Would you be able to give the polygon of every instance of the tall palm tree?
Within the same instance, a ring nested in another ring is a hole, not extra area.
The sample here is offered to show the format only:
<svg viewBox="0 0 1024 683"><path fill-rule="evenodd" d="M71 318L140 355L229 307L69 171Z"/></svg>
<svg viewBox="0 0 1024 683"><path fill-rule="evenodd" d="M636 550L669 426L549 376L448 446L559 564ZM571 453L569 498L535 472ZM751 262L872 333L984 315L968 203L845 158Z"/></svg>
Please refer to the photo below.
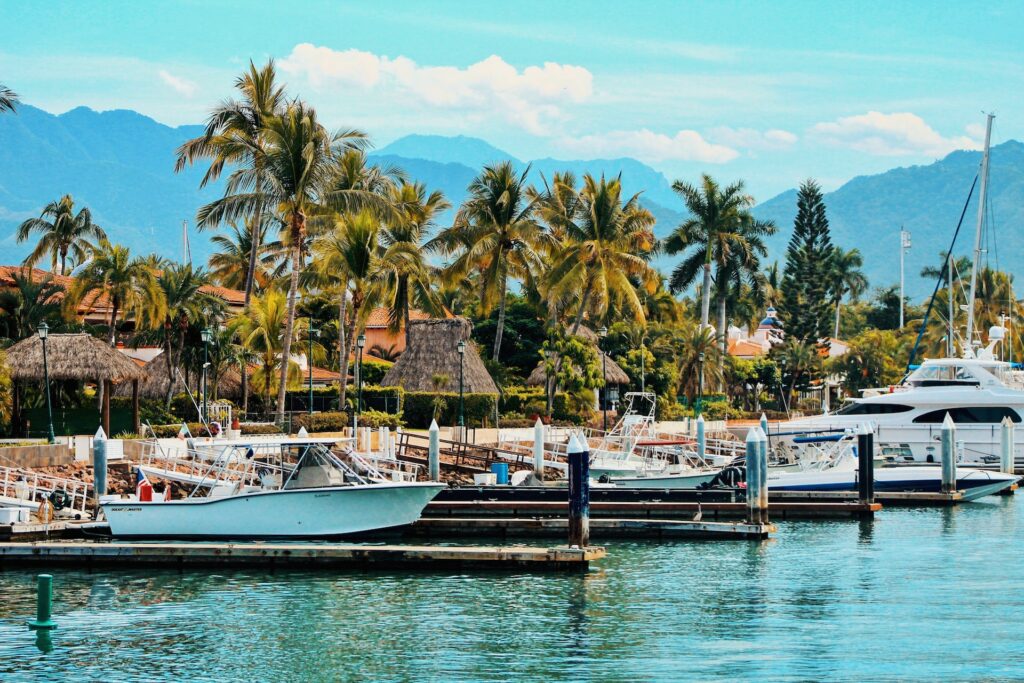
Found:
<svg viewBox="0 0 1024 683"><path fill-rule="evenodd" d="M360 190L330 188L329 183L336 160L347 150L362 148L367 142L365 134L355 130L330 133L319 123L315 110L301 102L294 102L279 116L274 116L265 121L259 146L250 144L248 152L255 161L253 168L240 167L229 176L225 196L201 208L197 216L201 226L239 219L265 204L275 207L286 227L283 240L290 249L291 270L288 297L288 312L283 351L286 357L290 354L295 320L295 308L308 218L329 208L348 210L366 204L385 207L379 196ZM281 366L282 374L278 389L277 414L283 415L288 371L287 364Z"/></svg>
<svg viewBox="0 0 1024 683"><path fill-rule="evenodd" d="M867 278L860 269L863 265L863 259L858 249L845 250L837 246L833 250L829 271L831 300L835 308L834 333L835 338L839 337L841 307L843 298L847 295L854 302L867 291L868 283Z"/></svg>
<svg viewBox="0 0 1024 683"><path fill-rule="evenodd" d="M89 247L94 243L107 237L102 228L92 222L90 209L84 207L75 213L74 201L71 195L65 195L60 199L49 203L43 210L40 217L26 220L18 228L16 238L19 243L26 241L35 233L39 233L39 240L35 248L23 262L30 267L48 255L51 259L51 270L65 275L67 271L67 262L70 254L73 263L81 264L89 253Z"/></svg>
<svg viewBox="0 0 1024 683"><path fill-rule="evenodd" d="M263 234L254 235L255 219L246 217L241 228L237 223L230 224L230 234L217 234L210 239L216 249L209 258L210 274L212 278L223 286L234 289L244 289L249 282L250 255L255 251L257 255L256 269L252 279L253 284L260 287L266 287L273 278L282 276L283 266L279 258L282 247L279 241L265 242L266 223L263 227Z"/></svg>
<svg viewBox="0 0 1024 683"><path fill-rule="evenodd" d="M708 175L704 173L700 187L676 180L672 189L682 198L690 217L680 224L666 240L665 249L670 256L690 250L690 255L674 269L670 279L671 289L677 292L690 286L696 279L697 274L702 272L701 298L701 326L709 325L712 265L716 263L723 270L732 253L737 251L744 256L752 252L751 238L767 236L775 232L774 222L756 220L749 211L754 204L753 198L745 193L743 181L738 181L724 188ZM743 262L752 263L752 259L744 258Z"/></svg>
<svg viewBox="0 0 1024 683"><path fill-rule="evenodd" d="M439 190L428 194L424 184L403 182L392 190L391 199L397 214L392 220L386 221L381 232L381 242L385 250L382 258L391 294L389 298L389 329L393 334L404 329L407 348L409 344L409 325L410 311L413 305L433 315L440 315L444 308L433 288L436 277L435 269L425 260L423 247L435 222L437 215L448 209L450 205Z"/></svg>
<svg viewBox="0 0 1024 683"><path fill-rule="evenodd" d="M654 293L659 279L647 261L657 244L652 229L656 218L639 204L639 193L623 201L621 194L621 178L607 180L602 176L599 180L588 174L584 176L574 214L569 216L543 208L540 213L553 230L564 234L564 248L560 250L555 265L547 274L549 298L556 302L579 301L570 333L576 334L585 314L589 313L595 321L604 317L613 302L617 303L620 310L642 323L646 317L638 288Z"/></svg>
<svg viewBox="0 0 1024 683"><path fill-rule="evenodd" d="M687 396L688 402L692 405L700 387L707 391L710 387L720 384L724 378L720 356L721 351L714 334L708 326L691 325L673 338L673 343L677 350L677 359L679 371L680 391ZM700 356L703 352L703 362Z"/></svg>
<svg viewBox="0 0 1024 683"><path fill-rule="evenodd" d="M164 351L169 382L166 403L169 408L173 395L174 375L181 364L181 355L185 345L185 336L191 326L212 325L223 315L223 303L218 297L203 291L203 287L211 283L211 277L201 269L194 270L191 264L170 263L166 265L156 277L155 291L160 304L148 306L143 323L159 334Z"/></svg>
<svg viewBox="0 0 1024 683"><path fill-rule="evenodd" d="M18 95L11 89L0 83L0 113L7 111L14 112L18 103Z"/></svg>
<svg viewBox="0 0 1024 683"><path fill-rule="evenodd" d="M253 221L252 235L257 238L250 242L249 259L245 282L245 306L250 302L257 272L264 227L266 207L273 205L272 201L264 201L258 194L264 175L265 127L268 120L283 113L287 103L284 87L278 84L274 62L270 60L259 69L250 61L249 69L235 80L235 88L241 93L241 100L226 100L209 115L204 134L179 146L175 168L176 173L203 158L210 159L210 165L200 183L200 188L219 178L226 166L240 166L254 176L257 196L247 207L247 214ZM200 222L201 228L207 223Z"/></svg>
<svg viewBox="0 0 1024 683"><path fill-rule="evenodd" d="M278 289L268 289L251 300L249 307L231 323L236 328L242 345L259 360L260 367L253 375L254 386L263 388L264 408L269 412L271 405L271 395L279 380L279 369L282 365L282 359L288 359L283 365L286 369L284 375L286 384L295 385L302 380L299 365L283 352L286 341L285 337L288 315L288 308L286 295Z"/></svg>
<svg viewBox="0 0 1024 683"><path fill-rule="evenodd" d="M145 260L132 256L128 247L113 244L104 237L96 246L90 248L90 259L78 274L65 300L66 315L73 315L79 304L90 295L105 296L110 310L108 340L111 347L115 346L118 315L130 314L138 318L153 316L160 306L161 298L156 283L155 273Z"/></svg>
<svg viewBox="0 0 1024 683"><path fill-rule="evenodd" d="M497 306L498 316L492 358L498 361L504 328L509 278L524 280L540 268L539 246L543 239L543 230L532 217L537 200L528 198L526 179L529 168L518 174L509 160L485 168L468 186L468 197L460 208L451 227L441 232L428 246L446 255L458 255L446 270L446 277L458 280L474 270L480 271L480 314L486 315Z"/></svg>
<svg viewBox="0 0 1024 683"><path fill-rule="evenodd" d="M65 292L64 287L47 275L37 280L33 277L31 269L23 273L13 273L13 286L0 290L0 320L4 325L7 337L15 341L33 335L41 322L60 318L61 308L60 300Z"/></svg>
<svg viewBox="0 0 1024 683"><path fill-rule="evenodd" d="M346 398L346 382L350 358L354 354L357 336L369 313L388 293L387 270L382 265L382 252L380 244L381 224L375 213L368 209L355 213L338 214L333 230L323 234L314 242L316 270L338 279L341 286L340 298L342 302L351 299L351 311L339 308L339 323L342 331L339 335L341 385L339 389L340 406L344 406Z"/></svg>

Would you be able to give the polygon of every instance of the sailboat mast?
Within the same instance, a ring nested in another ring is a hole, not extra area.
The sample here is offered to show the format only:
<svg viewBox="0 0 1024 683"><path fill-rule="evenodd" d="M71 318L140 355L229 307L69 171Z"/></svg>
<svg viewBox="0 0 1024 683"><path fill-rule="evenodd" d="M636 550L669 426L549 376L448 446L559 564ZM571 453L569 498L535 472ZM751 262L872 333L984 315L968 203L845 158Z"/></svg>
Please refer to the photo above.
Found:
<svg viewBox="0 0 1024 683"><path fill-rule="evenodd" d="M954 293L953 280L954 279L953 270L954 265L952 249L947 256L948 263L947 270L948 327L947 340L947 358L953 358L955 351L955 322Z"/></svg>
<svg viewBox="0 0 1024 683"><path fill-rule="evenodd" d="M973 356L974 350L973 340L974 334L975 302L978 270L980 261L982 233L986 204L992 122L995 114L987 114L986 130L981 169L980 190L979 194L977 220L967 312L968 314L965 347L965 355Z"/></svg>

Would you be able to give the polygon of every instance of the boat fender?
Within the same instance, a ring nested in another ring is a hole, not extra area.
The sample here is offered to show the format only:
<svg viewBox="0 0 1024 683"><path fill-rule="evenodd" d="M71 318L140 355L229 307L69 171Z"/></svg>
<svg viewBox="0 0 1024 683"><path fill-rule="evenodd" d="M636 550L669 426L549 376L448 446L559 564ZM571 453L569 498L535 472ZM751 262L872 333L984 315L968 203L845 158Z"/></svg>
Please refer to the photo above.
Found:
<svg viewBox="0 0 1024 683"><path fill-rule="evenodd" d="M610 483L611 481L610 477L606 474L602 474L598 479L599 483L606 484Z"/></svg>
<svg viewBox="0 0 1024 683"><path fill-rule="evenodd" d="M59 511L70 505L71 501L70 496L66 493L62 491L54 491L49 494L48 498L55 510Z"/></svg>

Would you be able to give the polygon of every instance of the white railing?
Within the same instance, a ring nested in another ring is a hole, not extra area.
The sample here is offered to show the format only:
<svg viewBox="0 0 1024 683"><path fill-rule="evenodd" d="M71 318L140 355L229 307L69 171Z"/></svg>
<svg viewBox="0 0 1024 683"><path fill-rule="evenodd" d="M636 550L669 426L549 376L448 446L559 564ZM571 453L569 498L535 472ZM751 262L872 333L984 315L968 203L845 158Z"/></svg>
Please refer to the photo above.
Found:
<svg viewBox="0 0 1024 683"><path fill-rule="evenodd" d="M84 515L88 499L89 485L79 480L55 477L17 468L0 467L0 497L10 500L15 504L26 507L39 504L55 492L63 493L69 502L65 508Z"/></svg>

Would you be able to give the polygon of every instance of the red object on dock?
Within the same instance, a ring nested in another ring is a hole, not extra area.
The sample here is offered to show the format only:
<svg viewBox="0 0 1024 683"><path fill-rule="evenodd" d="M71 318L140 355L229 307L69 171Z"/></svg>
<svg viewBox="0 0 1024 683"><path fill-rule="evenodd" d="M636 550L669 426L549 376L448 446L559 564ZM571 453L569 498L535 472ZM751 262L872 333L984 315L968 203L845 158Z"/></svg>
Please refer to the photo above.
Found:
<svg viewBox="0 0 1024 683"><path fill-rule="evenodd" d="M137 485L137 494L139 502L151 502L153 499L153 488L148 480L144 479Z"/></svg>

